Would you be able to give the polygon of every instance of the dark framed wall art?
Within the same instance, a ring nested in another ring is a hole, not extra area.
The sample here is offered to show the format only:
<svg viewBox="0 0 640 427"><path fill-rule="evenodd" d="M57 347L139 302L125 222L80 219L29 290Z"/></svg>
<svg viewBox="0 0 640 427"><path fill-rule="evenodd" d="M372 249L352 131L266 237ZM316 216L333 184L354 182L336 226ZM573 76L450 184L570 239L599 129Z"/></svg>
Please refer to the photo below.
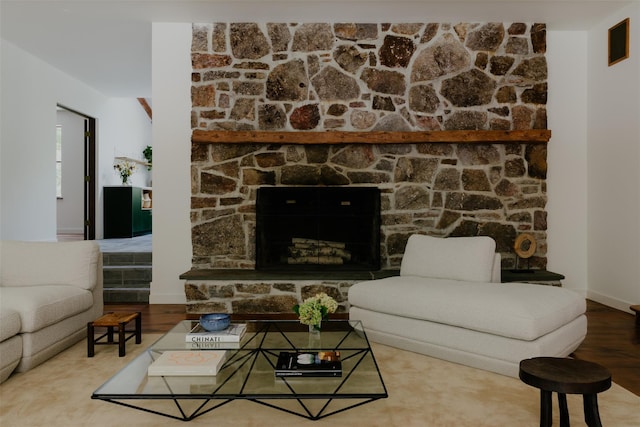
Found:
<svg viewBox="0 0 640 427"><path fill-rule="evenodd" d="M608 29L608 65L611 66L629 57L629 29L630 19L627 18Z"/></svg>

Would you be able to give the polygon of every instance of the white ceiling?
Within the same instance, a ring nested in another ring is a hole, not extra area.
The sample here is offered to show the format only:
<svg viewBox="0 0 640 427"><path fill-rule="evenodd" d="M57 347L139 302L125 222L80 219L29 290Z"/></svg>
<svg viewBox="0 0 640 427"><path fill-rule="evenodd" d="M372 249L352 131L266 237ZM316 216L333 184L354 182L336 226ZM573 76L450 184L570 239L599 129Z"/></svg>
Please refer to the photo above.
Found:
<svg viewBox="0 0 640 427"><path fill-rule="evenodd" d="M499 0L495 1L473 0L349 0L287 0L281 1L217 0L0 0L0 33L1 37L108 96L119 97L151 97L151 22L214 22L218 21L255 22L311 22L320 20L324 22L426 22L543 22L552 30L587 30L614 11L637 0L618 1L610 0Z"/></svg>

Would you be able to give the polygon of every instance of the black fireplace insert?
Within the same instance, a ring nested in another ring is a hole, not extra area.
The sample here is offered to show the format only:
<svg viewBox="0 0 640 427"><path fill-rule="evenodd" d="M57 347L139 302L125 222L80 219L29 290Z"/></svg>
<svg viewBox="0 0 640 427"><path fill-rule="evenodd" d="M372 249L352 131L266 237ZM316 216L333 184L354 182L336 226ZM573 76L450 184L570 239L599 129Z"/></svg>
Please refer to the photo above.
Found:
<svg viewBox="0 0 640 427"><path fill-rule="evenodd" d="M256 269L261 270L294 271L377 271L380 267L380 189L371 187L263 187L258 189L256 204Z"/></svg>

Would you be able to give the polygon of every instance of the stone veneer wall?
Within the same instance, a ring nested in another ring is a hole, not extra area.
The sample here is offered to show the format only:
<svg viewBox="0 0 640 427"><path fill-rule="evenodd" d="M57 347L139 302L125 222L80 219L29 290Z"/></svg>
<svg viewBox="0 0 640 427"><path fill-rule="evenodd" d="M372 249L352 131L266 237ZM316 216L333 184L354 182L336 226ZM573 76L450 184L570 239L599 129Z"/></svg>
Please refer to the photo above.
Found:
<svg viewBox="0 0 640 427"><path fill-rule="evenodd" d="M403 24L293 24L219 23L193 25L192 128L203 130L337 131L405 131L546 129L546 25L521 23ZM496 240L506 268L517 263L512 247L518 232L532 232L539 242L530 267L546 267L546 144L357 144L329 145L193 143L192 148L192 213L193 269L253 269L255 256L255 189L265 185L341 185L376 186L382 189L382 268L398 268L408 235L417 233L446 236L490 235ZM255 293L240 285L187 281L187 298L204 311L224 308L228 311L259 311L260 303L245 307L218 304L231 300L262 299L268 311L277 311L310 293L298 287L254 286ZM339 285L328 292L345 300L345 286Z"/></svg>

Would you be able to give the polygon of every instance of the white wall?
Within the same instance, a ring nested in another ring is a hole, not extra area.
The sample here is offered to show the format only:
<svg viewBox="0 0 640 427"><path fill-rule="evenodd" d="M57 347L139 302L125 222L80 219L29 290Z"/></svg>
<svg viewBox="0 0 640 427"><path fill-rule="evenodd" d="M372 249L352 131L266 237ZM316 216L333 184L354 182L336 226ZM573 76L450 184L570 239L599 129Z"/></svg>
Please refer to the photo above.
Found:
<svg viewBox="0 0 640 427"><path fill-rule="evenodd" d="M56 199L55 144L56 108L59 104L97 119L97 158L99 175L96 181L98 200L96 204L96 236L102 238L102 186L118 184L118 177L112 169L114 153L129 153L142 160L142 149L150 142L151 123L136 99L108 98L81 82L73 78L5 40L1 40L1 81L0 170L0 239L56 241ZM144 171L133 176L133 185L147 185L148 173Z"/></svg>
<svg viewBox="0 0 640 427"><path fill-rule="evenodd" d="M585 69L587 61L587 34L583 31L576 32L547 32L548 85L548 128L552 130L552 136L548 146L547 205L548 239L548 269L566 276L562 286L580 291L586 296L588 281L586 260L587 246L586 226L587 218L587 193L586 189L587 177L586 150L587 126L587 74L580 71Z"/></svg>
<svg viewBox="0 0 640 427"><path fill-rule="evenodd" d="M184 283L178 276L191 269L191 242L190 209L191 187L190 183L191 145L190 115L191 111L190 87L191 63L190 55L191 33L191 24L172 24L154 23L152 27L152 75L154 172L153 231L153 265L150 303L185 303Z"/></svg>
<svg viewBox="0 0 640 427"><path fill-rule="evenodd" d="M640 3L635 3L609 16L589 31L588 88L589 99L588 120L588 220L587 231L588 239L589 297L594 300L622 310L628 310L629 305L640 303L640 198ZM630 58L609 67L607 61L607 41L608 29L627 17L630 17Z"/></svg>
<svg viewBox="0 0 640 427"><path fill-rule="evenodd" d="M62 146L62 198L57 200L56 220L57 226L57 233L66 234L83 234L84 230L84 126L85 118L67 110L59 110L56 115L57 119L56 125L61 126Z"/></svg>

